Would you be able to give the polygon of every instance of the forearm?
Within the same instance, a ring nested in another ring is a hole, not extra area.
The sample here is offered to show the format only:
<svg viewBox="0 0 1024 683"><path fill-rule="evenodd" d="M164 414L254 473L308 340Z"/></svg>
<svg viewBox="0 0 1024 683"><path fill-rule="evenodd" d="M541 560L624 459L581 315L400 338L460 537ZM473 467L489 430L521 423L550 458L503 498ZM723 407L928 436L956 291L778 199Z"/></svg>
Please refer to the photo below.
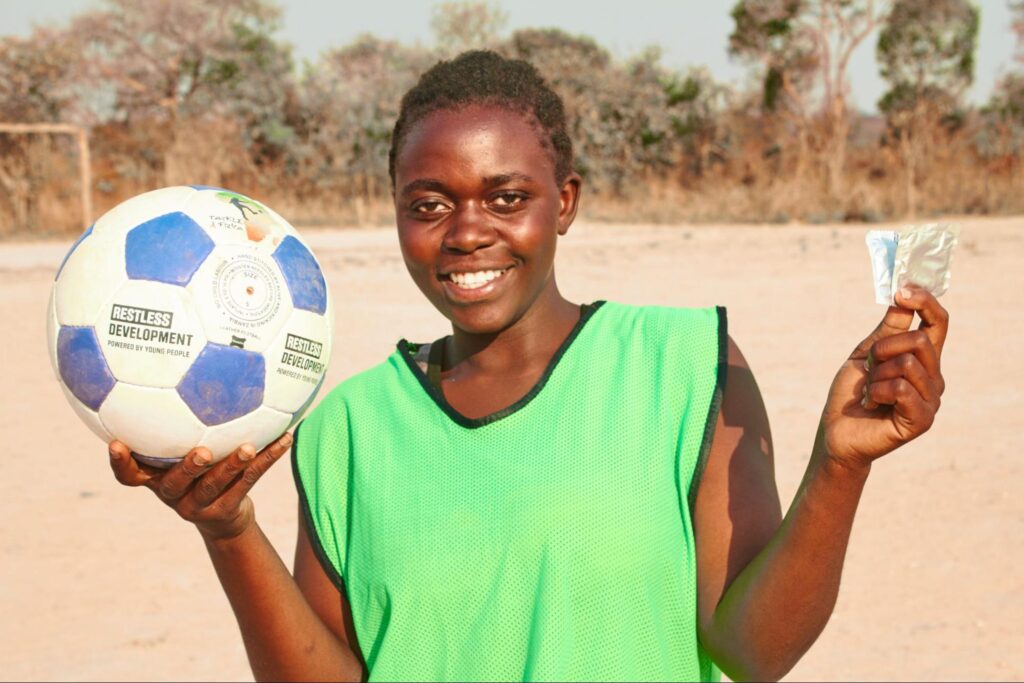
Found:
<svg viewBox="0 0 1024 683"><path fill-rule="evenodd" d="M769 543L729 586L714 612L712 622L702 629L705 645L727 673L734 678L776 679L788 672L822 632L834 608L850 532L868 470L852 470L828 461L820 429L811 460L800 488L782 524Z"/></svg>
<svg viewBox="0 0 1024 683"><path fill-rule="evenodd" d="M219 578L238 621L250 664L256 680L360 680L362 675L361 665L353 654L316 614L305 598L285 565L258 525L254 521L240 536L227 540L204 540Z"/></svg>

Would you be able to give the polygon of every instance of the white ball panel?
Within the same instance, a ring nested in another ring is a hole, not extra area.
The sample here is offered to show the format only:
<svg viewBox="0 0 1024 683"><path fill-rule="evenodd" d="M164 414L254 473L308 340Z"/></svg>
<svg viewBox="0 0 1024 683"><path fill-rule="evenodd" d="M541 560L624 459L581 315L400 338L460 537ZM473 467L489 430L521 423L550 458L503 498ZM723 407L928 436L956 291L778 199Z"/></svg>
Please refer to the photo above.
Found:
<svg viewBox="0 0 1024 683"><path fill-rule="evenodd" d="M106 443L108 443L114 439L112 435L106 428L98 414L80 402L62 382L59 382L61 388L72 409L91 431Z"/></svg>
<svg viewBox="0 0 1024 683"><path fill-rule="evenodd" d="M191 297L186 289L176 285L144 280L131 280L124 283L111 297L108 305L103 307L94 323L98 339L113 376L119 381L151 387L175 387L206 344L206 339Z"/></svg>
<svg viewBox="0 0 1024 683"><path fill-rule="evenodd" d="M291 315L293 308L287 283L270 254L247 245L217 247L194 275L188 286L207 339L211 342L226 345L232 345L251 351L261 352L272 342Z"/></svg>
<svg viewBox="0 0 1024 683"><path fill-rule="evenodd" d="M244 443L251 443L259 451L288 428L292 416L265 406L262 406L244 416L228 422L208 428L207 432L202 437L198 444L209 448L215 461L224 458Z"/></svg>
<svg viewBox="0 0 1024 683"><path fill-rule="evenodd" d="M294 413L303 405L315 389L326 371L326 365L329 359L331 331L327 317L304 310L296 309L281 333L268 348L265 354L267 372L264 399L266 405L288 413Z"/></svg>
<svg viewBox="0 0 1024 683"><path fill-rule="evenodd" d="M56 377L60 378L56 352L58 335L60 326L57 320L55 299L56 289L55 284L51 289L50 295L47 306L47 319L46 324L48 357Z"/></svg>
<svg viewBox="0 0 1024 683"><path fill-rule="evenodd" d="M119 382L107 397L99 411L100 418L112 434L127 445L131 450L147 456L162 458L178 458L184 455L196 445L207 428L194 415L174 389L142 387Z"/></svg>
<svg viewBox="0 0 1024 683"><path fill-rule="evenodd" d="M103 234L94 229L92 234L80 243L68 259L56 283L56 308L58 323L67 326L84 326L91 325L112 294L128 280L125 265L125 250L123 236L108 233Z"/></svg>
<svg viewBox="0 0 1024 683"><path fill-rule="evenodd" d="M284 218L270 207L264 206L265 210L273 220L276 223L284 229L285 233L293 236L302 241L302 239L297 230Z"/></svg>
<svg viewBox="0 0 1024 683"><path fill-rule="evenodd" d="M218 246L246 245L271 253L282 238L294 231L291 227L261 203L229 191L203 190L195 194L184 209L185 213L203 227Z"/></svg>
<svg viewBox="0 0 1024 683"><path fill-rule="evenodd" d="M192 187L176 186L150 191L133 197L112 208L97 220L93 230L95 234L102 234L123 240L129 231L139 225L162 215L180 210L196 192Z"/></svg>

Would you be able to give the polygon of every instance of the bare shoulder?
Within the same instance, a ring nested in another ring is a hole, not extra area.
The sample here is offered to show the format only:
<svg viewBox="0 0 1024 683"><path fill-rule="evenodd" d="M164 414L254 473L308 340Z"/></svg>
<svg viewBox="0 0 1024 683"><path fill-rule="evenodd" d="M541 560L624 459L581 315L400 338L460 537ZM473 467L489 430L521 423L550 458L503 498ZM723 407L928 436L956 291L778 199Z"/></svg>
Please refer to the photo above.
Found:
<svg viewBox="0 0 1024 683"><path fill-rule="evenodd" d="M764 402L752 370L737 343L730 337L728 341L727 372L721 407L717 418L713 441L696 497L694 520L698 559L699 608L702 619L710 616L727 587L767 543L781 523L782 515L774 474L774 453L770 428Z"/></svg>

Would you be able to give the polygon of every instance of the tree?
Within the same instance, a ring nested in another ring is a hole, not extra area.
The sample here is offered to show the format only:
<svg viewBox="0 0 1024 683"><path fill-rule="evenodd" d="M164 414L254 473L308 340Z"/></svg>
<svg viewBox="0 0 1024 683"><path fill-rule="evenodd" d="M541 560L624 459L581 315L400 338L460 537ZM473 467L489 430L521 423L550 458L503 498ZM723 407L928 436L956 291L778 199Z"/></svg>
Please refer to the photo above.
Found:
<svg viewBox="0 0 1024 683"><path fill-rule="evenodd" d="M74 97L71 91L70 74L74 60L74 52L62 31L46 28L35 29L30 37L26 39L10 36L0 38L0 121L13 122L45 122L61 120Z"/></svg>
<svg viewBox="0 0 1024 683"><path fill-rule="evenodd" d="M890 129L899 143L905 166L905 198L907 211L912 217L916 211L916 188L923 155L928 147L919 139L927 127L935 128L939 121L954 114L974 76L974 61L979 25L979 13L976 7L966 0L896 0L879 35L877 53L881 76L889 83L889 88L878 103L881 111L886 115Z"/></svg>
<svg viewBox="0 0 1024 683"><path fill-rule="evenodd" d="M75 51L62 31L49 27L36 29L28 38L9 36L0 38L0 123L36 124L74 121L73 111L76 98L72 73L76 59ZM32 228L44 224L49 228L66 222L67 217L54 215L53 207L69 204L64 179L75 177L74 166L67 163L76 157L61 134L60 139L48 134L13 134L0 130L0 216L10 216L12 220L0 220L0 235L10 230L9 225Z"/></svg>
<svg viewBox="0 0 1024 683"><path fill-rule="evenodd" d="M507 15L497 5L487 2L454 1L440 3L432 8L431 26L438 49L444 56L450 56L469 49L478 49L495 44L507 22Z"/></svg>
<svg viewBox="0 0 1024 683"><path fill-rule="evenodd" d="M984 157L1004 157L1016 158L1024 149L1024 72L1018 69L1003 76L996 84L989 102L982 110L981 125L976 141L976 147ZM1011 27L1016 35L1017 41L1015 58L1018 64L1024 64L1024 0L1010 0L1009 5L1012 14Z"/></svg>
<svg viewBox="0 0 1024 683"><path fill-rule="evenodd" d="M798 141L797 175L802 177L811 144L812 123L819 122L824 133L822 142L817 145L826 158L825 177L829 195L835 198L840 190L846 163L847 140L850 132L848 66L853 53L877 27L883 15L885 2L873 0L741 0L732 7L734 29L729 39L730 54L758 65L761 72L764 108L769 112L780 114L795 128Z"/></svg>
<svg viewBox="0 0 1024 683"><path fill-rule="evenodd" d="M675 73L661 66L659 49L650 49L623 64L613 60L611 54L589 37L570 34L557 29L525 29L516 32L499 48L509 56L530 61L565 102L569 132L575 146L577 168L594 191L623 195L632 186L652 176L664 176L678 167L683 153L693 160L703 153L712 127L710 119L720 91L704 72ZM697 160L695 171L699 174L702 164Z"/></svg>
<svg viewBox="0 0 1024 683"><path fill-rule="evenodd" d="M100 98L92 113L97 123L112 122L148 135L147 146L156 152L162 166L179 133L179 121L190 128L189 137L204 129L192 123L217 119L228 129L240 128L241 141L249 146L256 160L287 142L291 132L284 112L293 88L291 50L272 39L280 18L280 9L266 0L107 0L100 8L75 17L69 33L81 48L82 82L90 84Z"/></svg>
<svg viewBox="0 0 1024 683"><path fill-rule="evenodd" d="M357 199L357 210L361 215L360 198L378 199L387 195L389 184L387 160L393 126L398 115L401 96L415 84L420 75L435 59L426 49L406 46L363 34L348 45L324 53L303 80L301 91L304 116L304 144L291 146L290 154L303 170L301 175L312 180L323 191Z"/></svg>

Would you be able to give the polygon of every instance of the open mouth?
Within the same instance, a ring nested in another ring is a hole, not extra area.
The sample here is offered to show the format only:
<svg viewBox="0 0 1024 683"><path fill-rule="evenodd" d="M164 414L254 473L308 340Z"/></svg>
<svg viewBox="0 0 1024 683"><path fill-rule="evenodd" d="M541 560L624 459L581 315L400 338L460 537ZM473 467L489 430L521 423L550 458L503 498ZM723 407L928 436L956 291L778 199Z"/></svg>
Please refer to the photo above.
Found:
<svg viewBox="0 0 1024 683"><path fill-rule="evenodd" d="M478 289L482 288L501 277L510 269L507 268L496 270L484 270L469 272L452 272L443 277L443 279L454 284L461 289Z"/></svg>

